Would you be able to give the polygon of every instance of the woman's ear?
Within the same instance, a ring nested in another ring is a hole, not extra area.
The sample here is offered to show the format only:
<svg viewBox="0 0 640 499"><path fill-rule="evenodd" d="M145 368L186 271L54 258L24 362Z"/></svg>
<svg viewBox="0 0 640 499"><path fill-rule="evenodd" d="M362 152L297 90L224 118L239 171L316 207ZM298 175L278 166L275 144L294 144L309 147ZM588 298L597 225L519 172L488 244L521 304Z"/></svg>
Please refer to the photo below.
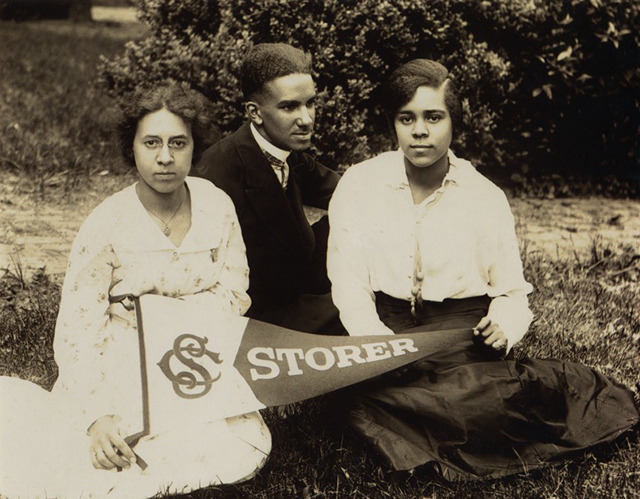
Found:
<svg viewBox="0 0 640 499"><path fill-rule="evenodd" d="M249 101L245 103L245 110L247 115L254 125L258 126L262 125L263 121L260 110L259 104L254 101Z"/></svg>

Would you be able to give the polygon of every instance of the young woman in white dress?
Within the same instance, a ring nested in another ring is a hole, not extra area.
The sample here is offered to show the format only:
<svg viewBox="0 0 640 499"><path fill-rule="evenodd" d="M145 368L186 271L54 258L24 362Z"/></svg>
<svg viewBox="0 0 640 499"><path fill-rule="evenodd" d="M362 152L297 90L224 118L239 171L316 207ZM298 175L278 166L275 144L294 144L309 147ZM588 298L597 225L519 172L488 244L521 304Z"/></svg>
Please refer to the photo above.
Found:
<svg viewBox="0 0 640 499"><path fill-rule="evenodd" d="M225 193L206 180L187 176L216 130L211 120L211 104L201 94L181 84L167 84L137 91L123 104L123 118L118 129L125 158L138 170L138 182L106 199L89 215L76 236L69 258L53 345L60 375L51 393L20 379L3 377L0 381L2 404L0 427L0 493L8 498L48 497L147 498L161 492L185 492L213 484L232 483L248 479L263 466L271 447L270 433L258 412L196 425L142 439L134 450L149 466L143 470L124 438L139 429L141 418L141 396L135 311L128 300L117 301L117 296L155 293L195 302L233 314L244 314L250 305L245 249L233 204Z"/></svg>

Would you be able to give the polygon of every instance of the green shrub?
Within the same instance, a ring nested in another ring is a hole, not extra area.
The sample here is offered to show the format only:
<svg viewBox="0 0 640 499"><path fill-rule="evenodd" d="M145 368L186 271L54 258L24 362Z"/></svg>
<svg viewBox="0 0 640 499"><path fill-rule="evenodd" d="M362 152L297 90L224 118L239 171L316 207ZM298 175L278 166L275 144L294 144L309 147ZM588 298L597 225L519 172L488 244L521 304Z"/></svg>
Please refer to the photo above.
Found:
<svg viewBox="0 0 640 499"><path fill-rule="evenodd" d="M509 163L520 166L517 171L526 174L531 167L537 175L559 173L565 176L571 173L593 178L614 175L638 178L640 135L640 73L638 53L640 42L640 3L630 0L484 0L480 2L461 2L469 31L485 42L510 64L512 77L506 101L500 96L487 100L491 109L500 109L500 137L506 141Z"/></svg>
<svg viewBox="0 0 640 499"><path fill-rule="evenodd" d="M388 131L376 105L382 98L380 86L386 75L402 62L414 57L426 57L441 60L459 76L466 93L474 96L506 87L508 70L504 62L483 43L476 42L467 34L461 14L451 9L449 0L432 2L361 0L357 2L304 0L293 2L274 0L219 0L207 13L213 20L217 19L213 12L216 4L220 22L191 24L185 27L157 21L168 18L167 11L180 18L182 12L202 8L200 0L159 2L155 0L141 0L139 5L145 19L151 19L153 35L145 41L129 44L123 56L103 63L104 82L113 94L121 95L142 81L157 80L169 77L186 80L201 90L216 103L221 128L227 132L236 129L243 120L241 95L237 78L239 64L244 53L251 44L263 42L283 42L302 47L313 55L320 101L320 110L315 145L323 160L330 166L348 165L391 147ZM487 140L495 125L495 115L475 113L473 128L460 136L462 143Z"/></svg>
<svg viewBox="0 0 640 499"><path fill-rule="evenodd" d="M433 0L421 2L406 0L221 0L206 2L199 0L138 0L143 19L150 25L153 34L145 40L128 44L125 54L103 63L101 76L110 92L120 96L140 82L170 77L188 81L215 101L222 130L228 133L238 127L243 118L241 95L237 78L239 62L250 44L265 42L288 42L313 54L320 104L315 145L322 160L333 167L349 165L393 146L377 105L385 98L380 86L392 69L411 58L424 57L442 61L458 79L463 95L467 127L457 136L456 150L473 160L492 175L571 173L577 168L589 174L634 175L637 164L640 71L636 65L640 6L631 0L485 0L471 3L465 0Z"/></svg>

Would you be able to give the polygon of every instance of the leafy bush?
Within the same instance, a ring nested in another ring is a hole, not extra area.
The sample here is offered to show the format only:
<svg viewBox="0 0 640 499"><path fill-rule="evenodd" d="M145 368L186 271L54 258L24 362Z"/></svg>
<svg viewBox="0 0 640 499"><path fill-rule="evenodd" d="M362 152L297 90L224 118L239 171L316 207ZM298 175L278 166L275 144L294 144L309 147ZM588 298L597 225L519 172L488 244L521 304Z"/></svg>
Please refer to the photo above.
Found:
<svg viewBox="0 0 640 499"><path fill-rule="evenodd" d="M457 76L464 96L468 127L459 134L457 149L494 175L568 173L577 169L591 175L615 174L633 176L637 167L640 71L637 64L640 18L640 5L632 0L485 0L477 2L462 0L432 0L426 3L407 0L302 0L295 2L280 0L222 0L206 2L199 0L138 0L143 19L151 25L152 33L148 39L128 44L125 54L103 63L102 77L111 93L120 95L140 82L170 77L189 81L216 102L221 129L232 132L242 121L241 96L237 79L239 60L252 43L281 41L302 47L313 55L321 104L315 144L322 159L331 166L347 165L393 146L376 104L384 98L380 86L391 70L411 58L424 57L440 60Z"/></svg>
<svg viewBox="0 0 640 499"><path fill-rule="evenodd" d="M492 47L511 67L510 88L504 101L501 95L487 101L492 109L500 109L500 137L506 141L509 163L519 165L519 174L534 168L536 175L559 173L565 176L571 173L593 178L614 174L634 180L637 195L640 136L640 75L638 52L640 41L640 4L630 0L512 0L484 0L480 2L462 2L469 31Z"/></svg>
<svg viewBox="0 0 640 499"><path fill-rule="evenodd" d="M507 87L508 69L502 60L483 43L475 42L466 32L461 14L450 8L450 2L442 0L430 2L362 0L357 2L302 0L298 2L271 0L220 0L206 5L209 22L181 25L165 21L171 12L174 18L187 18L187 12L197 12L204 4L198 0L159 2L155 0L141 0L139 5L145 19L151 23L152 36L144 41L128 44L126 54L103 64L103 80L114 95L122 95L142 81L157 80L169 77L186 80L201 90L216 103L221 128L227 132L236 129L243 120L241 95L237 75L242 56L251 44L270 41L290 43L303 48L313 55L320 100L320 113L315 144L324 161L331 166L346 165L363 159L391 146L388 130L375 104L383 97L379 88L386 75L405 60L417 57L427 57L441 60L458 74L467 94L475 96ZM486 140L494 128L495 115L475 113L473 129L460 136L462 143Z"/></svg>

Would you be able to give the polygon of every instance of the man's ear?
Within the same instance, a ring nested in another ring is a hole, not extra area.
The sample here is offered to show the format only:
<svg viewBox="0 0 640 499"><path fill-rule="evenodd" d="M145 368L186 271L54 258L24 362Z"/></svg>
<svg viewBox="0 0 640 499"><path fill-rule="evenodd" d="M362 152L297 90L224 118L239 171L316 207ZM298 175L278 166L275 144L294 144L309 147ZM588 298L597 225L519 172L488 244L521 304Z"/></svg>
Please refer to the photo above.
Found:
<svg viewBox="0 0 640 499"><path fill-rule="evenodd" d="M245 110L247 115L254 125L258 126L262 125L263 121L261 114L260 108L258 103L254 101L249 101L245 103Z"/></svg>

